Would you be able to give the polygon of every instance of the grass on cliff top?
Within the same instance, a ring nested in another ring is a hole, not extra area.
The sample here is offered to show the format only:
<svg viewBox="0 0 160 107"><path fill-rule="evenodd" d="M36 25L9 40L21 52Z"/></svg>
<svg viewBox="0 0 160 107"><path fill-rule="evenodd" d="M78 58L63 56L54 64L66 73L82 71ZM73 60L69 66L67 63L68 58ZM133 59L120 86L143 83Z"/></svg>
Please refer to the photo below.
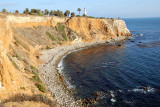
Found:
<svg viewBox="0 0 160 107"><path fill-rule="evenodd" d="M53 35L46 31L46 35L50 37L49 38L53 41L56 41L55 37Z"/></svg>

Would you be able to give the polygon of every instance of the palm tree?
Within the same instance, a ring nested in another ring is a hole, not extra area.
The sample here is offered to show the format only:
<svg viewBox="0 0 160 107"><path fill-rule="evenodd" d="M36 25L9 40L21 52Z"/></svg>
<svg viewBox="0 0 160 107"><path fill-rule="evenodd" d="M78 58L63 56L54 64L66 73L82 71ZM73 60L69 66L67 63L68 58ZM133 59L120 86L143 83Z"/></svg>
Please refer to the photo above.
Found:
<svg viewBox="0 0 160 107"><path fill-rule="evenodd" d="M5 9L2 10L3 13L7 13L7 10Z"/></svg>
<svg viewBox="0 0 160 107"><path fill-rule="evenodd" d="M66 10L64 14L65 16L69 16L70 12L69 10Z"/></svg>
<svg viewBox="0 0 160 107"><path fill-rule="evenodd" d="M71 14L71 17L75 17L75 13L73 11Z"/></svg>
<svg viewBox="0 0 160 107"><path fill-rule="evenodd" d="M30 9L26 8L25 13L28 14L29 14L29 10Z"/></svg>
<svg viewBox="0 0 160 107"><path fill-rule="evenodd" d="M64 17L64 13L61 11L59 11L59 17Z"/></svg>
<svg viewBox="0 0 160 107"><path fill-rule="evenodd" d="M40 14L41 12L40 8L39 10L38 8L36 11L37 14Z"/></svg>
<svg viewBox="0 0 160 107"><path fill-rule="evenodd" d="M55 13L54 9L53 11L52 9L49 14L51 16L53 16Z"/></svg>
<svg viewBox="0 0 160 107"><path fill-rule="evenodd" d="M17 14L19 14L19 11L17 10L14 12Z"/></svg>
<svg viewBox="0 0 160 107"><path fill-rule="evenodd" d="M23 14L26 14L26 11L24 9Z"/></svg>
<svg viewBox="0 0 160 107"><path fill-rule="evenodd" d="M45 9L45 15L48 15L49 14L49 10L47 9Z"/></svg>
<svg viewBox="0 0 160 107"><path fill-rule="evenodd" d="M36 13L36 9L31 9L31 13ZM27 12L26 11L26 13L27 13Z"/></svg>
<svg viewBox="0 0 160 107"><path fill-rule="evenodd" d="M57 11L53 11L53 15L56 16L63 17L64 15L62 11L58 10Z"/></svg>
<svg viewBox="0 0 160 107"><path fill-rule="evenodd" d="M60 10L57 10L55 16L60 16Z"/></svg>
<svg viewBox="0 0 160 107"><path fill-rule="evenodd" d="M81 9L79 8L76 10L79 11L79 15L80 15Z"/></svg>

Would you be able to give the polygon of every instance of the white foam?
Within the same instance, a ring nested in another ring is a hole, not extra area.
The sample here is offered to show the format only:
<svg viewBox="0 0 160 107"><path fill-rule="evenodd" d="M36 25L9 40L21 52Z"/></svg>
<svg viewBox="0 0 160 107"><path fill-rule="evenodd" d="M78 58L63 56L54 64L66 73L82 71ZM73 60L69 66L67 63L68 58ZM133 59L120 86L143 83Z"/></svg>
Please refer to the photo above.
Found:
<svg viewBox="0 0 160 107"><path fill-rule="evenodd" d="M63 66L63 60L61 60L58 65L57 70L58 70L60 74L62 74Z"/></svg>
<svg viewBox="0 0 160 107"><path fill-rule="evenodd" d="M135 102L131 101L124 100L122 101L128 104L135 104L133 103Z"/></svg>
<svg viewBox="0 0 160 107"><path fill-rule="evenodd" d="M111 90L111 92L110 90L111 95L112 99L111 97L111 102L115 103L116 101L114 93L115 92Z"/></svg>
<svg viewBox="0 0 160 107"><path fill-rule="evenodd" d="M70 90L75 88L76 86L71 84L67 79L66 81L65 81L68 89Z"/></svg>
<svg viewBox="0 0 160 107"><path fill-rule="evenodd" d="M143 34L140 34L140 36L143 36Z"/></svg>
<svg viewBox="0 0 160 107"><path fill-rule="evenodd" d="M115 92L111 90L110 93L113 94Z"/></svg>
<svg viewBox="0 0 160 107"><path fill-rule="evenodd" d="M101 68L105 68L109 66L101 66Z"/></svg>
<svg viewBox="0 0 160 107"><path fill-rule="evenodd" d="M115 103L116 101L117 100L113 98L112 97L111 102Z"/></svg>
<svg viewBox="0 0 160 107"><path fill-rule="evenodd" d="M116 96L112 93L111 96L114 97Z"/></svg>
<svg viewBox="0 0 160 107"><path fill-rule="evenodd" d="M132 91L133 92L137 92L146 94L149 93L153 93L157 90L155 88L149 87L146 87L142 88L136 88L131 90L127 90L130 92ZM144 90L144 88L145 88L145 89Z"/></svg>
<svg viewBox="0 0 160 107"><path fill-rule="evenodd" d="M147 92L155 92L156 90L155 89L151 87L147 87Z"/></svg>
<svg viewBox="0 0 160 107"><path fill-rule="evenodd" d="M63 71L63 67L64 69L63 65L63 61L65 57L73 52L74 52L88 48L86 47L84 48L76 49L67 53L65 56L63 56L58 64L57 69L59 73L65 77L65 75ZM76 87L76 86L71 84L68 79L69 78L64 78L65 83L68 89L70 90Z"/></svg>

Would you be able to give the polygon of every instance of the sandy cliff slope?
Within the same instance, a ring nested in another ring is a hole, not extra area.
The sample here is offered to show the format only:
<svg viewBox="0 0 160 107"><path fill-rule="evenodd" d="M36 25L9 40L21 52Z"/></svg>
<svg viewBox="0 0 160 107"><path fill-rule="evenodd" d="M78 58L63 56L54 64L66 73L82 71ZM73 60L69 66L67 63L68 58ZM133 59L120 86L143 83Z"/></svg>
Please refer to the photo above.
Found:
<svg viewBox="0 0 160 107"><path fill-rule="evenodd" d="M84 41L98 41L105 40L116 39L116 37L127 36L131 35L130 34L130 33L126 26L124 21L122 20L105 19L100 19L84 18L75 18L77 17L73 18L67 21L67 23L66 23L68 27L75 31L82 37Z"/></svg>
<svg viewBox="0 0 160 107"><path fill-rule="evenodd" d="M44 84L38 76L38 71L39 73L38 66L39 64L43 63L39 58L41 51L47 50L51 48L64 46L67 45L79 43L86 43L100 41L106 41L115 40L119 37L129 36L130 33L126 26L124 21L121 20L105 19L79 18L76 17L72 18L47 17L31 16L22 16L8 15L0 14L0 100L7 99L11 96L13 96L17 94L22 93L33 96L39 94L49 97L49 99L52 99Z"/></svg>

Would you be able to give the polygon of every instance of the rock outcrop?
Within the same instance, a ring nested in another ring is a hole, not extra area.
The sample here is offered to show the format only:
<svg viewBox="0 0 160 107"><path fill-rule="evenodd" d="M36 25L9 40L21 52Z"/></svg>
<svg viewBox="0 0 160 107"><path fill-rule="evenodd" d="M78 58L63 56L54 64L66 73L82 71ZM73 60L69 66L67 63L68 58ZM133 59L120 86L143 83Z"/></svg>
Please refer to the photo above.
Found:
<svg viewBox="0 0 160 107"><path fill-rule="evenodd" d="M84 18L79 18L75 17L73 18L72 18L66 22L66 25L70 28L78 33L84 41L98 41L105 40L116 39L117 37L126 36L130 36L130 33L126 26L124 21L122 20L106 19L100 19Z"/></svg>
<svg viewBox="0 0 160 107"><path fill-rule="evenodd" d="M37 87L37 83L33 80L34 72L38 72L38 65L43 62L39 60L40 51L64 45L74 44L82 42L88 43L90 42L115 40L119 38L131 35L125 24L125 22L121 20L105 19L96 19L79 17L67 18L52 17L42 16L10 15L0 14L0 99L7 98L12 94L23 93L31 95L38 94L45 94Z"/></svg>

